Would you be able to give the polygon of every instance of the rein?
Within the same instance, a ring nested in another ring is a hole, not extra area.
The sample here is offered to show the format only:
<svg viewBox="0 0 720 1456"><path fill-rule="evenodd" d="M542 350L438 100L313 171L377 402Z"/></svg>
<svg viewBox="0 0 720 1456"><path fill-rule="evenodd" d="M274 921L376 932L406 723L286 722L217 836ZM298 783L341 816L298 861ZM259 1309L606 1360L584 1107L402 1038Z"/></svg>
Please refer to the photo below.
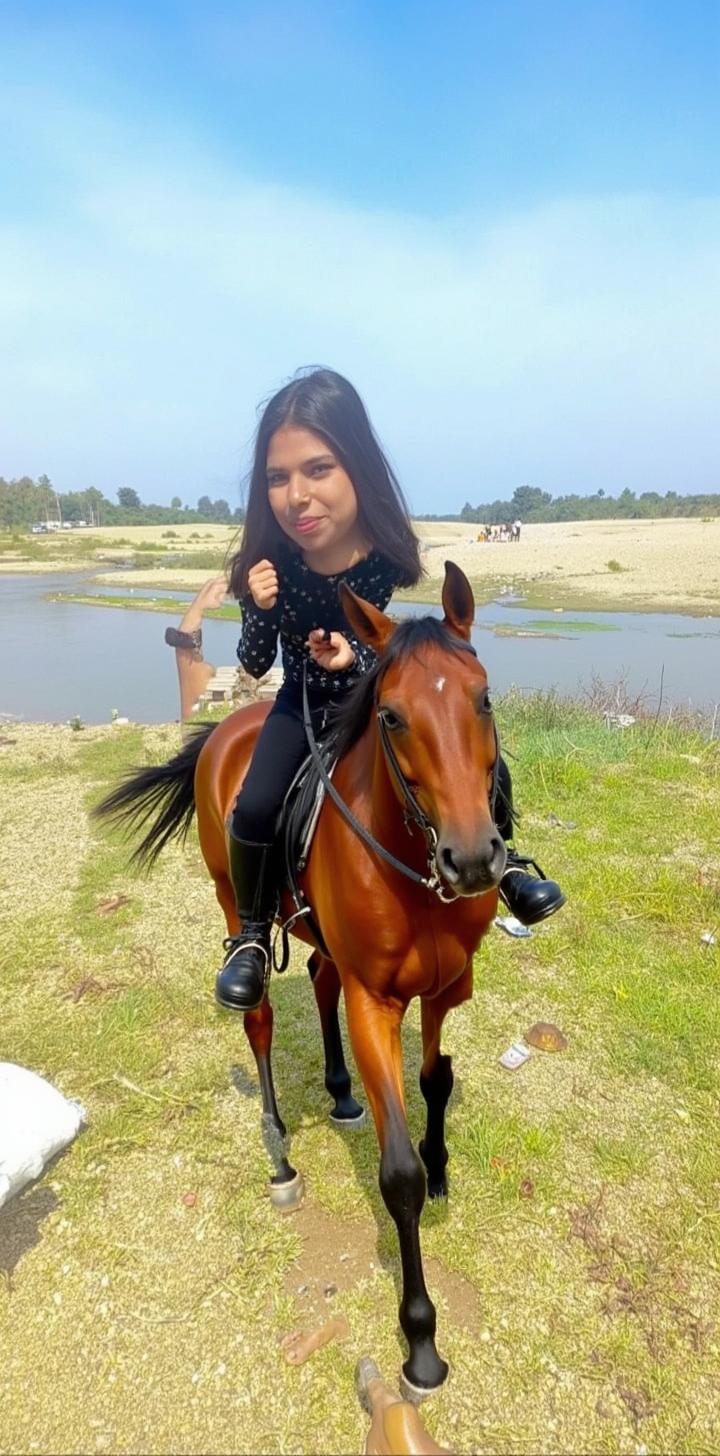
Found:
<svg viewBox="0 0 720 1456"><path fill-rule="evenodd" d="M404 876L436 894L443 903L451 903L459 897L449 889L437 872L436 852L438 840L434 827L421 808L401 770L388 736L388 731L376 704L376 721L385 761L405 800L403 815L407 831L412 834L414 824L420 829L427 841L427 874L423 875L406 865L380 844L356 817L335 788L325 768L312 726L308 696L305 663L303 669L303 721L310 753L326 792L351 828L368 847ZM497 729L493 720L496 755L492 773L491 813L494 820L498 789L498 766L500 751Z"/></svg>

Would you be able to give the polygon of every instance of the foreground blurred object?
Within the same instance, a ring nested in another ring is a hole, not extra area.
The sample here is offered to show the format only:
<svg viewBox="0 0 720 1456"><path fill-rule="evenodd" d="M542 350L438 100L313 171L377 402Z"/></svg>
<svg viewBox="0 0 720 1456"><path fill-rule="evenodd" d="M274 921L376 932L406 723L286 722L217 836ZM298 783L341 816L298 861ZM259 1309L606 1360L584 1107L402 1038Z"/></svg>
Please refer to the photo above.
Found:
<svg viewBox="0 0 720 1456"><path fill-rule="evenodd" d="M350 1329L348 1322L343 1314L327 1320L322 1326L311 1332L295 1331L286 1335L280 1343L286 1362L293 1365L305 1363L314 1352L333 1340L341 1341L349 1337Z"/></svg>
<svg viewBox="0 0 720 1456"><path fill-rule="evenodd" d="M450 1454L450 1449L437 1444L425 1428L414 1405L403 1399L384 1382L374 1361L366 1356L358 1362L356 1369L356 1386L361 1405L372 1418L365 1446L366 1456L418 1456L435 1456L439 1453Z"/></svg>
<svg viewBox="0 0 720 1456"><path fill-rule="evenodd" d="M80 1103L68 1100L38 1074L14 1064L2 1062L0 1066L0 1207L27 1184L39 1176L48 1162L74 1139L87 1117Z"/></svg>

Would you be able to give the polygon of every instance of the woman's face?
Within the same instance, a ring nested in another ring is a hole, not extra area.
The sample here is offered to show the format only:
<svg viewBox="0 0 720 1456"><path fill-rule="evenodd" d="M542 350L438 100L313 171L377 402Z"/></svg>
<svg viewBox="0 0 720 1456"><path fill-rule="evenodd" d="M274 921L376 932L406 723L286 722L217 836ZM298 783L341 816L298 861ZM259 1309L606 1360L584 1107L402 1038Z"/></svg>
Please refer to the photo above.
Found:
<svg viewBox="0 0 720 1456"><path fill-rule="evenodd" d="M267 454L266 471L269 501L273 514L284 533L301 548L304 555L322 560L323 554L346 546L351 553L362 541L357 522L358 510L356 493L352 481L330 447L321 437L306 429L287 424L271 436Z"/></svg>

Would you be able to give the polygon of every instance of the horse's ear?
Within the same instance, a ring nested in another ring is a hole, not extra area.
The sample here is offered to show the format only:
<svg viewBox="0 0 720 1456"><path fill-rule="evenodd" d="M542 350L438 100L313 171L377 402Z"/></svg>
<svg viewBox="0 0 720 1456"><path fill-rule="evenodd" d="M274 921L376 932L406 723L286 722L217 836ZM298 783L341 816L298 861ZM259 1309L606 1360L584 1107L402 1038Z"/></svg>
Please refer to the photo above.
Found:
<svg viewBox="0 0 720 1456"><path fill-rule="evenodd" d="M344 581L339 587L339 595L343 611L356 636L379 655L383 652L395 629L393 621L377 608L356 594Z"/></svg>
<svg viewBox="0 0 720 1456"><path fill-rule="evenodd" d="M470 583L460 568L453 561L445 561L445 577L442 593L442 604L444 611L444 626L464 639L469 641L475 614L475 603Z"/></svg>

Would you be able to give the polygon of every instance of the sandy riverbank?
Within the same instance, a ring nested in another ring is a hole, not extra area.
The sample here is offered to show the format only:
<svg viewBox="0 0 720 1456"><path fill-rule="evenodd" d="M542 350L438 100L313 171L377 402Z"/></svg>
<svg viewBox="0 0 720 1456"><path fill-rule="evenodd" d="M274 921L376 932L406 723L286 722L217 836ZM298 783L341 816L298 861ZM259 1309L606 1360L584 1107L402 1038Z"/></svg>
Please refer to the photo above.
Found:
<svg viewBox="0 0 720 1456"><path fill-rule="evenodd" d="M687 612L699 615L720 613L720 520L678 519L649 521L581 522L525 526L519 545L478 543L476 526L449 522L419 522L415 525L423 544L423 559L428 573L425 581L411 595L422 601L439 600L445 559L453 559L469 576L479 601L490 597L505 585L525 593L531 605L546 607ZM67 542L67 558L23 563L19 558L0 558L0 572L101 570L98 580L107 585L194 590L211 574L206 564L195 568L186 560L190 552L217 550L219 568L232 535L223 527L207 528L200 539L190 541L190 527L179 527L171 542L163 538L160 528L125 528L93 532L94 542L111 551L115 539L129 544L152 541L170 557L180 551L186 559L182 566L172 562L142 565L142 554L132 575L115 567L102 572L102 562L89 553L84 562L73 555L81 547L81 537Z"/></svg>
<svg viewBox="0 0 720 1456"><path fill-rule="evenodd" d="M425 561L431 580L442 576L444 557L449 554L475 583L483 580L524 586L532 600L543 606L602 606L607 610L646 610L708 612L720 611L720 521L680 520L601 522L574 522L523 527L520 544L478 544L476 530L450 523L424 527L422 533L428 544Z"/></svg>
<svg viewBox="0 0 720 1456"><path fill-rule="evenodd" d="M706 522L691 520L635 522L591 522L525 526L519 545L478 543L476 527L457 523L416 523L424 545L423 558L428 578L412 595L425 600L438 599L446 559L453 559L468 575L479 598L508 584L526 593L532 603L544 607L690 612L700 615L720 612L720 520ZM133 572L133 585L194 589L205 580L208 572L185 569L179 572L171 567ZM106 584L127 584L127 573L111 570L100 578Z"/></svg>

